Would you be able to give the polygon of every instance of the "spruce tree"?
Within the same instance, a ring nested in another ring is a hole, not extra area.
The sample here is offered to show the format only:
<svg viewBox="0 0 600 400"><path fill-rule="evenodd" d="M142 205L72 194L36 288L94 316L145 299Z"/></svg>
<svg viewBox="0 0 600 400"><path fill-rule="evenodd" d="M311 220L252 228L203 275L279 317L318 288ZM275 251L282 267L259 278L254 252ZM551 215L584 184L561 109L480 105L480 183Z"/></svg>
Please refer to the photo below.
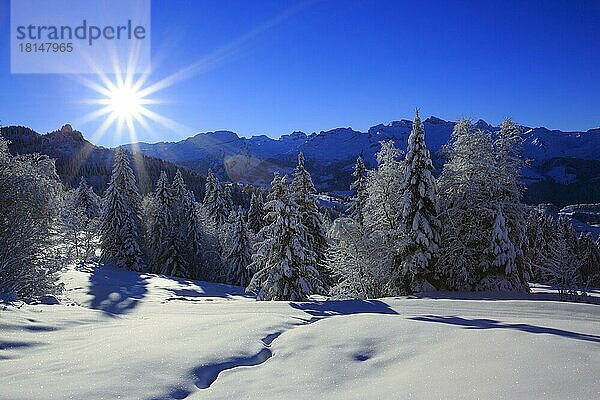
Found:
<svg viewBox="0 0 600 400"><path fill-rule="evenodd" d="M417 110L416 115L408 141L402 188L403 193L402 198L401 228L406 238L406 251L402 256L401 264L398 269L397 284L403 292L411 293L421 291L427 286L427 280L432 276L431 262L439 247L441 226L438 217L439 210L437 190L437 185L432 173L433 167L429 152L425 144L425 131Z"/></svg>
<svg viewBox="0 0 600 400"><path fill-rule="evenodd" d="M205 189L205 195L203 203L209 218L215 227L221 227L225 222L228 216L227 209L227 202L224 196L224 187L209 169Z"/></svg>
<svg viewBox="0 0 600 400"><path fill-rule="evenodd" d="M252 277L252 272L248 267L252 261L252 243L250 239L243 213L242 214L241 210L237 212L233 211L234 215L233 217L234 221L228 231L226 237L226 246L224 259L224 263L227 270L227 283L233 285L247 287Z"/></svg>
<svg viewBox="0 0 600 400"><path fill-rule="evenodd" d="M169 195L171 199L171 219L166 240L166 244L158 258L158 262L160 266L160 273L175 276L180 276L185 277L188 272L188 254L186 254L186 244L187 224L184 206L185 199L188 197L188 192L182 177L181 173L178 169L172 184L168 189Z"/></svg>
<svg viewBox="0 0 600 400"><path fill-rule="evenodd" d="M234 210L233 206L233 202L231 190L231 186L225 183L222 183L223 191L224 211L225 215L229 216L230 213Z"/></svg>
<svg viewBox="0 0 600 400"><path fill-rule="evenodd" d="M104 197L102 207L101 244L102 260L106 262L113 262L119 266L138 271L143 269L142 253L139 244L139 236L141 224L140 198L135 182L135 178L126 155L121 149L116 149L115 154L112 175Z"/></svg>
<svg viewBox="0 0 600 400"><path fill-rule="evenodd" d="M323 219L318 207L317 200L315 196L317 192L313 184L310 174L305 167L305 160L303 154L299 152L298 159L298 163L295 169L293 179L290 187L290 191L294 198L299 210L301 223L305 226L308 242L316 258L316 265L322 276L327 282L325 269L321 268L323 259L327 248L327 241L325 233L323 229Z"/></svg>
<svg viewBox="0 0 600 400"><path fill-rule="evenodd" d="M155 273L162 273L162 267L159 263L159 259L166 249L172 225L172 218L171 209L173 202L169 188L169 184L167 176L165 172L161 171L154 193L151 211L151 219L149 231L150 236L148 241L150 245L153 259L152 262L152 271Z"/></svg>
<svg viewBox="0 0 600 400"><path fill-rule="evenodd" d="M266 219L269 224L263 228L259 234L264 240L259 243L250 268L256 271L247 289L249 291L258 291L257 300L286 300L299 301L306 300L309 295L324 292L323 284L319 273L315 266L316 258L310 244L307 239L306 227L302 224L300 213L294 198L289 192L285 182L286 178L275 174L265 207L267 212Z"/></svg>
<svg viewBox="0 0 600 400"><path fill-rule="evenodd" d="M492 276L494 280L499 280L495 277L500 277L500 281L506 276L512 276L516 271L516 251L514 246L509 237L509 229L507 225L501 209L498 209L496 218L493 225L491 235L490 246L486 252L492 262L484 264L484 268L487 275L485 280ZM484 288L488 286L484 280L481 284ZM501 287L498 289L511 290L511 287L503 288Z"/></svg>
<svg viewBox="0 0 600 400"><path fill-rule="evenodd" d="M254 192L251 197L250 206L248 212L248 228L254 233L252 234L257 234L264 225L264 212L263 208L264 206L264 202L261 193L257 196Z"/></svg>
<svg viewBox="0 0 600 400"><path fill-rule="evenodd" d="M354 219L358 224L363 225L364 221L364 210L367 198L367 171L363 161L362 157L358 157L354 168L353 175L355 179L349 188L356 193L351 198L349 208L350 217Z"/></svg>

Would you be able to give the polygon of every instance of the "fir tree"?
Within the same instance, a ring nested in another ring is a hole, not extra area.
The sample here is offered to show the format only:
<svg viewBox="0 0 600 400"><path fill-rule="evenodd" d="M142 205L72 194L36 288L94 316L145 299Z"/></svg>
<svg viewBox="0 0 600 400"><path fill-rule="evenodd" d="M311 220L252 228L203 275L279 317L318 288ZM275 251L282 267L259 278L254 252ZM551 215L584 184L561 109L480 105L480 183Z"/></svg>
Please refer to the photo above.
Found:
<svg viewBox="0 0 600 400"><path fill-rule="evenodd" d="M151 211L151 219L149 231L150 236L148 241L151 247L153 257L152 270L155 273L162 273L162 267L159 263L160 258L166 249L172 225L172 220L171 209L173 202L166 173L161 171L154 193Z"/></svg>
<svg viewBox="0 0 600 400"><path fill-rule="evenodd" d="M227 209L227 202L224 196L224 191L223 186L209 169L205 189L205 195L203 203L208 215L208 216L215 227L219 227L224 224L228 216Z"/></svg>
<svg viewBox="0 0 600 400"><path fill-rule="evenodd" d="M233 211L234 215L234 221L228 231L226 237L227 243L224 260L224 263L227 270L227 283L233 285L247 287L252 277L252 272L248 267L252 261L252 255L251 253L252 245L246 225L243 214L241 210L237 212Z"/></svg>
<svg viewBox="0 0 600 400"><path fill-rule="evenodd" d="M298 207L293 197L289 193L285 183L285 177L281 178L276 173L265 206L267 212L266 219L269 224L263 228L259 234L264 240L259 243L250 268L257 271L254 275L247 289L249 291L258 291L257 300L287 300L298 301L305 300L309 295L323 292L323 286L320 275L315 266L316 258L307 239L306 229L302 223Z"/></svg>
<svg viewBox="0 0 600 400"><path fill-rule="evenodd" d="M594 241L591 232L587 232L579 237L577 244L577 254L581 261L581 266L580 270L582 279L581 285L585 286L597 287L600 283L600 249Z"/></svg>
<svg viewBox="0 0 600 400"><path fill-rule="evenodd" d="M183 235L186 245L186 253L188 257L188 271L191 277L197 277L202 273L198 270L201 266L202 248L201 244L203 239L198 216L198 205L195 200L193 192L187 191L185 194L181 204L182 209L181 213L185 222Z"/></svg>
<svg viewBox="0 0 600 400"><path fill-rule="evenodd" d="M138 271L142 270L143 266L142 255L139 244L139 231L141 224L140 197L135 182L135 178L126 155L121 149L116 149L112 175L103 200L102 211L101 242L102 260L116 263L119 266Z"/></svg>
<svg viewBox="0 0 600 400"><path fill-rule="evenodd" d="M306 169L304 156L301 152L298 156L298 163L294 173L293 179L290 187L290 191L298 207L301 222L306 229L307 239L310 246L316 257L316 265L327 284L326 270L322 266L323 259L327 248L327 242L323 226L323 219L319 211L316 196L316 190L313 184L310 174Z"/></svg>
<svg viewBox="0 0 600 400"><path fill-rule="evenodd" d="M264 206L264 202L261 193L257 196L254 192L251 197L250 205L248 213L248 225L249 229L254 233L252 234L257 234L264 225L264 212L263 208Z"/></svg>
<svg viewBox="0 0 600 400"><path fill-rule="evenodd" d="M209 169L207 175L206 180L204 197L203 202L204 205L208 204L215 195L215 193L217 190L218 182L211 169Z"/></svg>
<svg viewBox="0 0 600 400"><path fill-rule="evenodd" d="M175 276L187 276L188 262L188 255L186 249L187 226L189 221L186 220L186 211L183 206L188 200L188 191L183 180L180 170L177 171L172 184L168 189L169 195L172 203L171 208L171 219L166 240L166 246L164 246L158 258L158 262L160 267L160 273Z"/></svg>
<svg viewBox="0 0 600 400"><path fill-rule="evenodd" d="M224 211L225 215L229 215L230 213L234 211L233 204L231 189L230 185L223 183L223 191Z"/></svg>
<svg viewBox="0 0 600 400"><path fill-rule="evenodd" d="M431 261L438 249L440 241L440 223L438 217L439 210L436 181L432 174L433 168L429 152L425 144L425 131L417 111L411 134L408 140L408 147L406 155L402 188L403 193L401 219L401 228L407 240L407 250L402 256L401 265L398 272L397 284L403 292L411 293L421 291L426 286L427 280L431 275Z"/></svg>
<svg viewBox="0 0 600 400"><path fill-rule="evenodd" d="M355 193L350 200L349 211L350 215L358 224L363 225L364 221L364 210L367 198L367 171L363 161L362 157L358 157L354 168L353 175L355 179L353 183L351 184L350 189L355 191Z"/></svg>
<svg viewBox="0 0 600 400"><path fill-rule="evenodd" d="M484 268L490 270L491 274L502 277L513 275L516 271L516 253L515 248L509 237L509 230L501 210L498 209L496 218L493 225L491 235L490 246L485 253L491 258L491 262L488 266L487 262ZM485 281L480 284L484 288L487 286ZM504 290L512 290L509 287ZM492 286L493 290L498 288Z"/></svg>

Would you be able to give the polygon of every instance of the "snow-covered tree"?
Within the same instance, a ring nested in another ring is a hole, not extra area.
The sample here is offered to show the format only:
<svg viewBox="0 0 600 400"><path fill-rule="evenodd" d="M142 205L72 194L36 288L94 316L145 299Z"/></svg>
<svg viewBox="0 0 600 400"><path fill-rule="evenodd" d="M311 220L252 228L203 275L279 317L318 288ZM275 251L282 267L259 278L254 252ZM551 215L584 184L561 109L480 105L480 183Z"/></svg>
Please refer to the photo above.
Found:
<svg viewBox="0 0 600 400"><path fill-rule="evenodd" d="M445 165L439 180L440 194L443 204L442 223L444 227L441 252L438 263L438 273L447 288L457 290L497 290L528 291L525 260L522 250L526 242L525 229L525 207L521 202L522 192L519 148L513 123L507 120L502 124L498 139L494 141L492 134L477 129L467 120L460 120L455 127L449 153L449 160ZM493 228L498 215L498 209L502 214L509 233L509 238L516 252L515 266L501 274L491 266L491 260L486 251L492 246Z"/></svg>
<svg viewBox="0 0 600 400"><path fill-rule="evenodd" d="M354 219L358 224L362 225L364 221L364 210L367 199L367 170L361 157L358 157L353 171L354 181L351 185L350 189L354 191L354 195L350 198L350 204L348 209L350 217Z"/></svg>
<svg viewBox="0 0 600 400"><path fill-rule="evenodd" d="M264 211L263 209L264 205L264 201L261 194L256 195L254 192L251 197L250 206L248 212L248 227L252 232L253 234L257 234L264 225Z"/></svg>
<svg viewBox="0 0 600 400"><path fill-rule="evenodd" d="M381 150L376 154L378 165L376 170L369 171L367 182L367 195L364 211L364 223L369 226L375 227L380 230L393 231L397 231L400 225L400 218L402 211L402 183L404 172L404 164L400 157L402 153L395 147L394 142L390 140L381 142Z"/></svg>
<svg viewBox="0 0 600 400"><path fill-rule="evenodd" d="M246 224L243 212L239 211L233 211L234 215L233 217L234 221L230 226L226 234L226 245L224 251L224 264L227 269L227 283L233 285L247 287L253 275L252 271L248 267L252 261L252 244Z"/></svg>
<svg viewBox="0 0 600 400"><path fill-rule="evenodd" d="M57 272L63 265L53 262L48 251L52 246L51 238L53 222L58 214L61 188L53 159L38 154L14 156L9 153L8 142L0 136L0 294L9 298L18 298L29 299L48 294L56 294L62 290L62 285L58 283Z"/></svg>
<svg viewBox="0 0 600 400"><path fill-rule="evenodd" d="M226 220L228 215L227 210L227 202L224 196L224 191L223 186L210 170L208 172L205 190L205 195L203 203L208 215L214 226L221 227Z"/></svg>
<svg viewBox="0 0 600 400"><path fill-rule="evenodd" d="M154 193L152 202L149 229L149 237L148 242L150 245L152 261L152 272L157 273L162 273L162 266L157 262L161 256L165 252L172 225L172 220L171 209L173 202L167 176L165 172L161 171Z"/></svg>
<svg viewBox="0 0 600 400"><path fill-rule="evenodd" d="M516 271L516 251L514 246L509 237L509 230L501 210L498 209L496 218L492 227L490 245L486 252L491 260L490 264L484 264L485 272L489 272L494 275L488 274L480 284L484 288L488 287L487 282L488 278L492 280L492 288L496 288L494 282L499 281L504 281L504 277L509 276L513 276ZM497 289L512 290L511 286L504 288L500 287Z"/></svg>
<svg viewBox="0 0 600 400"><path fill-rule="evenodd" d="M331 289L331 294L338 297L348 297L365 299L382 297L394 294L390 289L392 280L391 268L393 253L389 251L387 238L379 231L370 229L351 218L339 218L334 221L328 233L331 242L327 254L327 265L335 283Z"/></svg>
<svg viewBox="0 0 600 400"><path fill-rule="evenodd" d="M83 178L77 188L64 194L63 203L60 213L60 218L64 243L68 245L69 251L73 250L76 259L84 261L94 256L96 248L95 240L98 232L100 208L100 198L93 191Z"/></svg>
<svg viewBox="0 0 600 400"><path fill-rule="evenodd" d="M223 190L224 212L227 216L234 210L233 206L233 202L231 190L231 186L225 183L222 184Z"/></svg>
<svg viewBox="0 0 600 400"><path fill-rule="evenodd" d="M193 225L197 221L194 219L189 219L189 216L195 214L193 208L193 200L186 186L180 171L178 169L170 187L167 189L171 204L170 211L171 216L167 232L167 236L161 252L158 256L157 261L159 268L159 273L175 276L179 276L184 277L188 276L189 261L196 255L197 247L197 243L187 241L191 230L197 229Z"/></svg>
<svg viewBox="0 0 600 400"><path fill-rule="evenodd" d="M258 291L257 300L291 300L296 301L305 300L309 295L324 292L321 276L315 266L316 258L307 237L306 229L301 220L301 216L294 198L289 192L285 182L286 178L275 174L270 192L265 205L267 224L258 235L265 239L257 245L257 250L250 268L256 271L247 289L249 291Z"/></svg>
<svg viewBox="0 0 600 400"><path fill-rule="evenodd" d="M362 209L362 224L355 219L339 218L333 222L329 235L332 243L327 255L327 267L332 272L334 284L331 290L333 295L367 298L398 294L395 269L399 257L405 249L405 241L401 230L402 200L402 179L404 175L404 162L399 159L401 154L392 141L381 142L381 149L377 154L378 165L376 170L368 172L366 183L362 182L364 192L364 205ZM357 178L363 174L361 162L357 162L359 172Z"/></svg>
<svg viewBox="0 0 600 400"><path fill-rule="evenodd" d="M116 149L115 154L112 175L103 199L101 218L101 244L102 260L115 263L119 266L138 271L143 269L142 253L139 244L139 236L141 225L141 218L140 197L136 185L134 175L126 155L121 149Z"/></svg>
<svg viewBox="0 0 600 400"><path fill-rule="evenodd" d="M75 191L74 195L73 204L74 208L82 208L85 215L89 220L99 217L100 213L100 206L101 202L100 198L87 183L83 176L80 181L79 185Z"/></svg>
<svg viewBox="0 0 600 400"><path fill-rule="evenodd" d="M433 275L431 261L439 249L441 224L438 218L439 210L436 180L433 175L433 166L429 151L425 144L425 131L417 111L410 136L408 140L408 147L404 164L404 174L402 182L402 191L401 230L406 239L406 251L400 256L397 274L397 285L402 292L409 293L418 292L432 285L427 281Z"/></svg>
<svg viewBox="0 0 600 400"><path fill-rule="evenodd" d="M203 241L198 212L199 205L195 200L194 193L187 190L181 202L181 209L180 214L182 215L184 223L183 227L183 235L186 245L186 254L188 258L188 275L191 277L195 277L201 275L202 261L201 263L202 253L202 241Z"/></svg>
<svg viewBox="0 0 600 400"><path fill-rule="evenodd" d="M327 247L327 241L325 232L323 228L323 219L318 207L317 200L315 196L317 192L312 181L310 174L306 169L304 155L299 153L297 166L294 172L293 179L290 186L290 191L298 207L301 222L306 229L307 239L316 259L316 266L326 283L329 283L326 270L322 265L323 260Z"/></svg>
<svg viewBox="0 0 600 400"><path fill-rule="evenodd" d="M587 232L579 237L577 244L577 254L581 261L581 266L580 270L582 279L581 285L585 286L596 287L600 286L600 249L594 241L591 232ZM600 236L598 240L600 241Z"/></svg>

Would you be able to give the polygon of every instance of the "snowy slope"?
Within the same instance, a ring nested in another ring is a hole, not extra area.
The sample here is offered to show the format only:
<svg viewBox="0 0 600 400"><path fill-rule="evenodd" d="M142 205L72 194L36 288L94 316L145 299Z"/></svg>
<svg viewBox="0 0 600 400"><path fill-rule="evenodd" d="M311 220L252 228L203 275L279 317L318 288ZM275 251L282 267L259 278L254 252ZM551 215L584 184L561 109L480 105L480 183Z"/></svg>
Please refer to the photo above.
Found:
<svg viewBox="0 0 600 400"><path fill-rule="evenodd" d="M237 287L173 279L112 269L90 267L84 271L68 271L63 278L68 291L61 305L20 305L0 308L0 399L74 398L79 399L259 399L387 399L400 398L497 399L588 399L600 397L600 305L553 302L554 294L539 294L520 299L482 300L473 295L424 298L396 298L368 301L257 302Z"/></svg>

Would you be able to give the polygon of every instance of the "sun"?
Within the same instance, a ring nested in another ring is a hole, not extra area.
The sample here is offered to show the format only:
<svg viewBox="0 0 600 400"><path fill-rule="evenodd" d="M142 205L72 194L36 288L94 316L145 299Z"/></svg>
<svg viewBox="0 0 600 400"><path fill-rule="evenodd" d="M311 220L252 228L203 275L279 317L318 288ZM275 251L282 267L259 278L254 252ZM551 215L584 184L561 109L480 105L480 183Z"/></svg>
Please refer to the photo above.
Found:
<svg viewBox="0 0 600 400"><path fill-rule="evenodd" d="M109 107L111 115L119 122L123 123L130 119L138 119L146 102L135 87L122 85L111 89L105 103Z"/></svg>

